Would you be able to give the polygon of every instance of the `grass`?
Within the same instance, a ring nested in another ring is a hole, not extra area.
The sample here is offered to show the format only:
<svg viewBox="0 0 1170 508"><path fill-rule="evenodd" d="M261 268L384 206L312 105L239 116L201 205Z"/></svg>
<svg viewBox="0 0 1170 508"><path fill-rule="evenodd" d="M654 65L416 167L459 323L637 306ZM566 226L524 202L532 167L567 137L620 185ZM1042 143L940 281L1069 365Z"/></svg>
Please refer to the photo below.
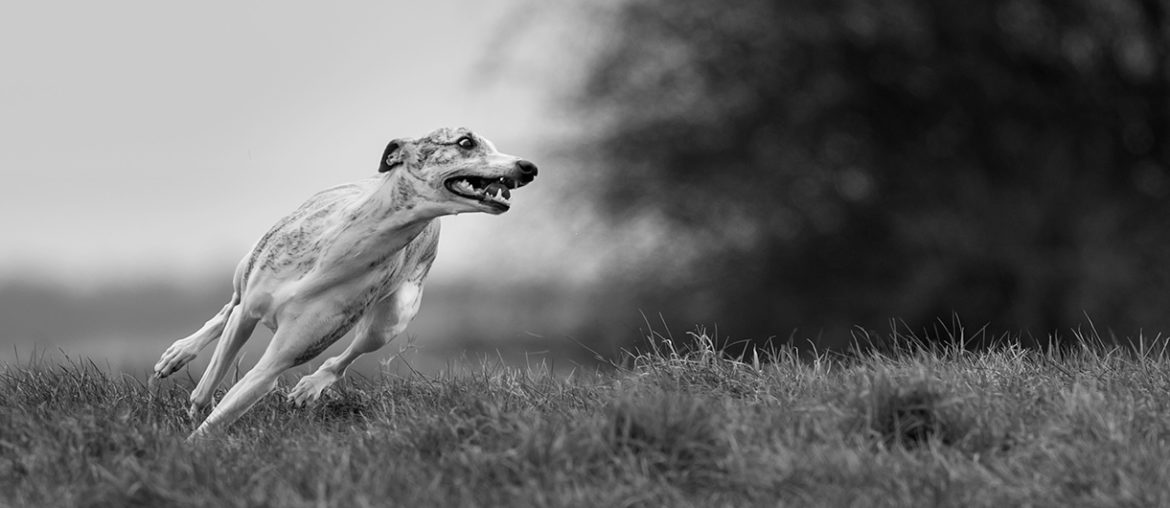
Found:
<svg viewBox="0 0 1170 508"><path fill-rule="evenodd" d="M628 355L610 369L588 375L552 376L540 368L517 369L486 363L478 371L446 376L347 380L313 408L294 408L277 395L268 397L216 441L192 446L182 440L192 428L184 413L190 381L166 382L155 388L88 364L9 366L0 376L0 506L547 506L1168 506L1170 497L1170 354L1149 347L1111 348L1080 336L1075 347L1040 351L1005 345L980 352L965 351L959 339L935 348L898 335L897 345L839 358L824 354L805 359L791 349L730 360L702 332L693 334L686 347L655 334L649 352Z"/></svg>

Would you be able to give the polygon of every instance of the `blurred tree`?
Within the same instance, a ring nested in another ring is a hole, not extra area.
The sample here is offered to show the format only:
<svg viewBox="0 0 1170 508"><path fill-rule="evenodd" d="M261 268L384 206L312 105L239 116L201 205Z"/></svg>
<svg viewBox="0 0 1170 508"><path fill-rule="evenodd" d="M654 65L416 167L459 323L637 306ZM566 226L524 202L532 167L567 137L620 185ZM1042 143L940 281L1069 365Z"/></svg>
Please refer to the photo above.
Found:
<svg viewBox="0 0 1170 508"><path fill-rule="evenodd" d="M593 138L584 145L611 218L651 217L664 236L662 260L684 260L685 270L644 271L642 305L656 310L684 309L680 319L710 321L738 336L786 335L796 327L878 326L895 317L916 326L956 311L965 321L1043 335L1082 322L1085 312L1101 323L1150 329L1170 325L1170 269L1161 255L1170 245L1170 60L1170 1L1156 0L736 0L629 0L611 13L612 35L591 65L578 105L591 115Z"/></svg>

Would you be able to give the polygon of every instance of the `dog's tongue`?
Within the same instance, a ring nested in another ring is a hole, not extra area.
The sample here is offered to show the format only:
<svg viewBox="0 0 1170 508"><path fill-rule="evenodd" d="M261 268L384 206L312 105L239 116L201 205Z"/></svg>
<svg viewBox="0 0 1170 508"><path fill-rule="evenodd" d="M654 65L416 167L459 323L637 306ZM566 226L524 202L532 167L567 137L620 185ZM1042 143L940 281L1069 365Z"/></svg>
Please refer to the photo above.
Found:
<svg viewBox="0 0 1170 508"><path fill-rule="evenodd" d="M502 192L502 196L506 199L510 199L510 192L506 186L498 182L493 182L485 187L485 193L495 196L498 193Z"/></svg>

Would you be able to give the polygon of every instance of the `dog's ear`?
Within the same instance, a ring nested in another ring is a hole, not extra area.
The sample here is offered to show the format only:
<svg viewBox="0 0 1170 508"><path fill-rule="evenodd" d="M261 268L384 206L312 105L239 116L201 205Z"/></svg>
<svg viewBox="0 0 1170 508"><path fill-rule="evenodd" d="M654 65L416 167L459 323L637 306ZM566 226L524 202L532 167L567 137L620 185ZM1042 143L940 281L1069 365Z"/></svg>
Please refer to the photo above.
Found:
<svg viewBox="0 0 1170 508"><path fill-rule="evenodd" d="M400 139L394 139L388 143L383 153L379 168L379 172L384 173L403 163L406 154L404 146L408 140Z"/></svg>

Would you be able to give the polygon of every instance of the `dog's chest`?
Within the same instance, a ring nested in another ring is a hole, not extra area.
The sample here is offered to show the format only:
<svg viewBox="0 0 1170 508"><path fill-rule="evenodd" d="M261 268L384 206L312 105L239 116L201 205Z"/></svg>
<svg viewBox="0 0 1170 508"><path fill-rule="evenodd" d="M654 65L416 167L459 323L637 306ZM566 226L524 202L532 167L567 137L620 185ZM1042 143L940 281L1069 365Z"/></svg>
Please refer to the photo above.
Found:
<svg viewBox="0 0 1170 508"><path fill-rule="evenodd" d="M362 287L359 293L363 296L353 303L365 308L395 292L405 280L411 277L417 277L426 271L424 264L429 264L434 257L437 238L437 226L433 228L425 228L422 234L415 235L410 242L398 249L367 258L357 269L361 272L360 278Z"/></svg>
<svg viewBox="0 0 1170 508"><path fill-rule="evenodd" d="M406 264L406 254L404 250L389 255L382 259L376 260L367 266L366 288L364 292L364 297L360 304L365 308L395 291L403 283Z"/></svg>

